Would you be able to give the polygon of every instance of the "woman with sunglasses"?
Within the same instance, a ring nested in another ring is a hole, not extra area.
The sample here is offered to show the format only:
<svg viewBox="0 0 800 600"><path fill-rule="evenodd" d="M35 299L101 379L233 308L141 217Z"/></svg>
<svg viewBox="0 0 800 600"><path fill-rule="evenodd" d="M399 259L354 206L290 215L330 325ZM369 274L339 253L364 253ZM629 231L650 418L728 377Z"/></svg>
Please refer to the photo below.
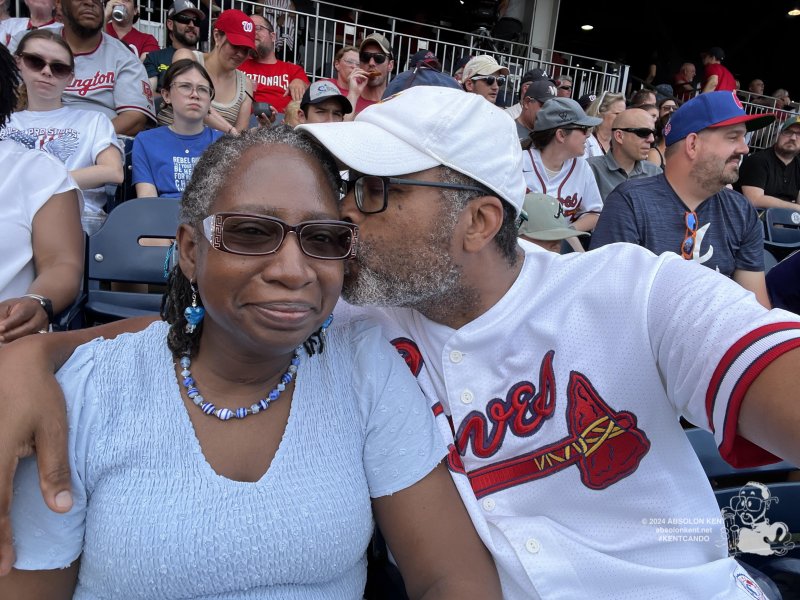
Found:
<svg viewBox="0 0 800 600"><path fill-rule="evenodd" d="M83 235L80 222L79 194L75 183L62 163L46 153L26 148L11 139L2 139L0 143L0 164L3 170L0 179L0 202L3 217L0 223L0 346L28 335L47 331L54 315L68 307L79 291L83 268ZM19 73L16 62L4 46L0 45L0 129L5 124L17 102Z"/></svg>
<svg viewBox="0 0 800 600"><path fill-rule="evenodd" d="M188 49L180 49L175 52L173 62L183 59L195 60L207 70L216 91L210 112L205 122L210 126L224 133L236 134L248 128L252 107L253 85L250 79L238 68L255 49L255 26L249 16L239 10L231 9L222 12L214 25L211 52L207 53ZM173 120L172 107L164 104L158 115L159 125L170 125Z"/></svg>
<svg viewBox="0 0 800 600"><path fill-rule="evenodd" d="M534 130L530 135L531 146L523 152L523 174L529 192L545 194L558 199L564 216L568 219L570 226L579 231L592 232L602 208L602 200L594 174L583 156L584 147L590 130L601 122L600 118L587 116L577 102L568 98L557 97L547 100L537 114Z"/></svg>
<svg viewBox="0 0 800 600"><path fill-rule="evenodd" d="M592 102L586 111L587 116L600 118L601 122L592 132L591 136L587 139L585 147L584 158L589 158L593 156L601 156L607 153L610 149L612 134L612 125L618 114L625 110L626 106L623 94L605 91Z"/></svg>
<svg viewBox="0 0 800 600"><path fill-rule="evenodd" d="M342 288L345 263L356 254L358 226L338 220L339 180L335 159L308 138L284 128L256 129L219 139L202 157L183 196L177 240L179 263L170 273L161 318L142 331L108 340L98 339L79 348L57 375L67 396L74 489L72 510L61 515L50 512L40 500L35 460L20 465L13 518L17 555L13 573L0 579L0 598L71 597L77 576L76 598L337 598L354 600L363 597L366 572L365 552L373 530L373 514L401 570L410 598L500 598L499 582L490 557L481 544L442 460L447 453L427 404L405 362L375 327L360 322L332 323L330 316Z"/></svg>
<svg viewBox="0 0 800 600"><path fill-rule="evenodd" d="M20 106L25 109L14 113L0 136L13 139L28 148L42 150L54 156L64 163L84 194L83 224L85 231L91 235L106 218L104 210L107 200L105 184L120 184L123 180L122 153L111 121L102 113L63 106L62 101L63 90L73 81L74 60L70 48L60 35L48 29L38 29L27 33L20 42L14 55L23 81Z"/></svg>
<svg viewBox="0 0 800 600"><path fill-rule="evenodd" d="M209 74L199 63L189 59L181 59L171 65L165 74L161 92L164 104L172 106L173 124L142 132L135 137L133 145L133 180L137 197L180 197L190 179L195 165L208 146L223 134L203 124L213 100L215 90Z"/></svg>

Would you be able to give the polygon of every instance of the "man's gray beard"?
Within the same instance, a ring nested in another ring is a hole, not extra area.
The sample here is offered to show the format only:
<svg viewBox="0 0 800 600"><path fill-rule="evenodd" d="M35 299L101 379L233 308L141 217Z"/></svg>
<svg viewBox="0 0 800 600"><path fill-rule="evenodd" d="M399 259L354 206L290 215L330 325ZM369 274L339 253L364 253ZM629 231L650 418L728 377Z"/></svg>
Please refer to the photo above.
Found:
<svg viewBox="0 0 800 600"><path fill-rule="evenodd" d="M365 306L403 307L412 308L438 322L444 314L462 307L465 302L472 302L474 295L463 288L461 270L453 262L445 248L436 248L431 252L427 252L418 256L408 255L399 269L400 273L387 269L380 272L368 267L359 260L357 274L349 275L346 271L342 297L350 304ZM373 255L368 244L361 242L359 252L364 256Z"/></svg>

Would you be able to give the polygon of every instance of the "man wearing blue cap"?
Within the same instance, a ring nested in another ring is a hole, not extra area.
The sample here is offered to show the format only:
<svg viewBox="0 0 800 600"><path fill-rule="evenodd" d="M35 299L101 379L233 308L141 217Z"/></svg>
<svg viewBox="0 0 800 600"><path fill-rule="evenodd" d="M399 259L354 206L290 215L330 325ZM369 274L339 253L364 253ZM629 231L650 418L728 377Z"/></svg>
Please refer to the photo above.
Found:
<svg viewBox="0 0 800 600"><path fill-rule="evenodd" d="M738 179L740 159L749 152L744 137L746 132L764 127L774 120L774 114L747 115L733 91L707 93L692 99L675 112L664 130L667 144L665 174L623 183L608 195L591 243L592 248L615 242L628 242L641 245L658 254L669 251L680 254L684 259L697 261L729 277L754 293L761 304L770 307L764 277L763 252L763 230L756 211L746 198L728 187Z"/></svg>

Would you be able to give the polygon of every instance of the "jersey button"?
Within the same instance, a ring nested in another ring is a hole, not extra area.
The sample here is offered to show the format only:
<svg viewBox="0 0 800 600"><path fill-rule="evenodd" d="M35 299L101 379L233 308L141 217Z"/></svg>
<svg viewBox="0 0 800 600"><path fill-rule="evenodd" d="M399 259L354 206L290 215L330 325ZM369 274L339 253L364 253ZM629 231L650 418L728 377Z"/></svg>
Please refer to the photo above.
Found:
<svg viewBox="0 0 800 600"><path fill-rule="evenodd" d="M496 506L496 503L494 499L490 498L485 498L483 501L483 507L486 511L490 512L494 510Z"/></svg>
<svg viewBox="0 0 800 600"><path fill-rule="evenodd" d="M463 361L463 353L457 350L454 350L450 352L450 358L451 362L457 364Z"/></svg>
<svg viewBox="0 0 800 600"><path fill-rule="evenodd" d="M531 538L527 540L525 545L527 550L532 554L538 553L540 549L540 543L535 538Z"/></svg>
<svg viewBox="0 0 800 600"><path fill-rule="evenodd" d="M474 401L474 397L473 393L469 390L464 390L461 394L461 399L462 403L466 404L470 404Z"/></svg>

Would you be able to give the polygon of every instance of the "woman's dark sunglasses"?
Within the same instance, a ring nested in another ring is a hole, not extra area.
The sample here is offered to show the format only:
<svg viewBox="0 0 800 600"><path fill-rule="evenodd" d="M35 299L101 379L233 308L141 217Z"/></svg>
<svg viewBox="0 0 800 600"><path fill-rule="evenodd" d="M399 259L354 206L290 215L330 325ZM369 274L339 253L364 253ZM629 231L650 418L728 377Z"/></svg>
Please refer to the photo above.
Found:
<svg viewBox="0 0 800 600"><path fill-rule="evenodd" d="M388 58L387 54L378 52L370 52L362 51L359 55L360 62L366 64L372 59L374 59L375 63L379 65L384 63Z"/></svg>
<svg viewBox="0 0 800 600"><path fill-rule="evenodd" d="M19 52L18 54L27 68L36 72L41 72L47 65L52 75L57 78L61 79L69 77L73 72L73 68L67 64L59 62L49 62L37 55L24 52Z"/></svg>
<svg viewBox="0 0 800 600"><path fill-rule="evenodd" d="M200 19L189 15L179 14L172 17L172 20L180 24L189 25L187 24L200 25Z"/></svg>

